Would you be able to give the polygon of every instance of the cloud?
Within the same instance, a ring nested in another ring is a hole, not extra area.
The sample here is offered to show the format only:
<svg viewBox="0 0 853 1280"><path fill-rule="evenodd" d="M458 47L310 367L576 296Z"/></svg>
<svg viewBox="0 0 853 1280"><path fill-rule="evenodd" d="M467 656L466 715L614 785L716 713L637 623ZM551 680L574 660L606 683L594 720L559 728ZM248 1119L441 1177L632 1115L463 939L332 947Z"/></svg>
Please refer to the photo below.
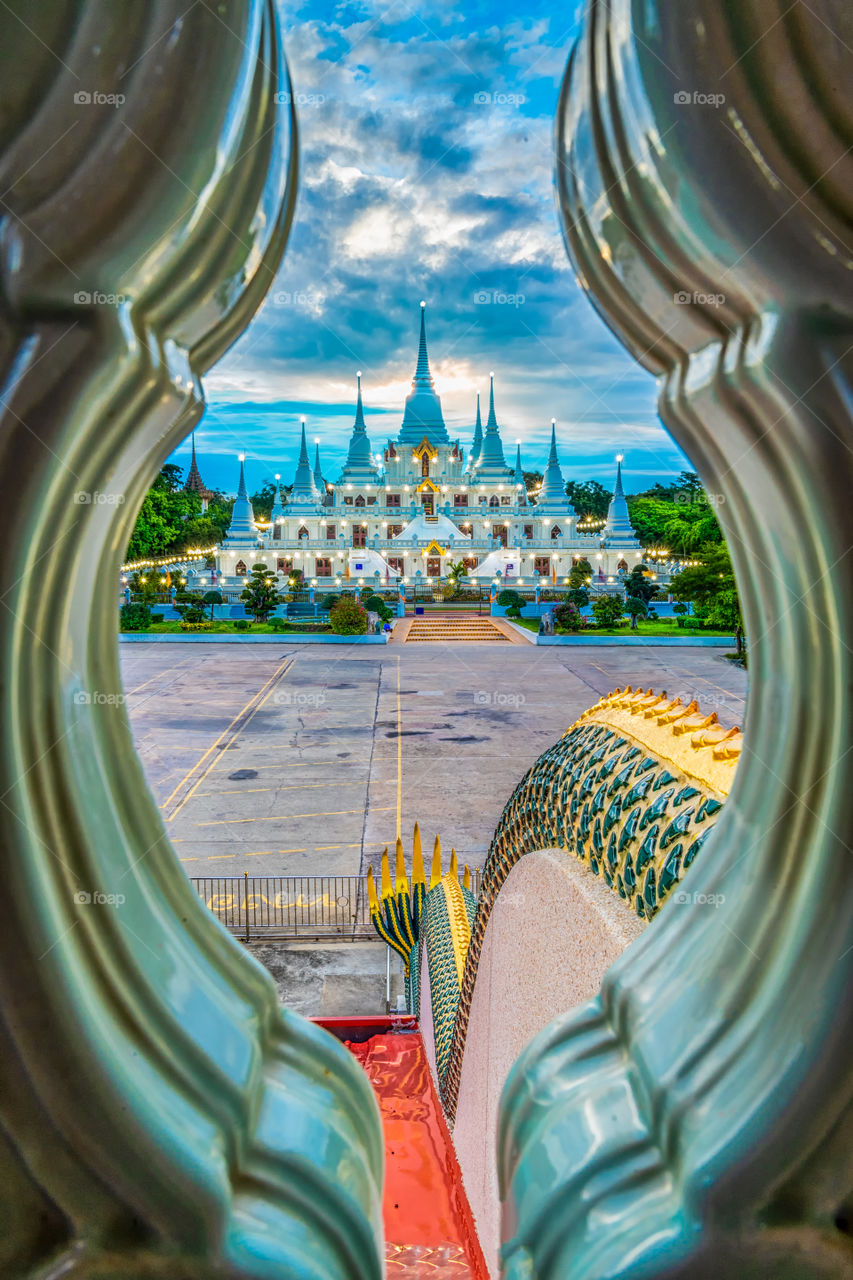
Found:
<svg viewBox="0 0 853 1280"><path fill-rule="evenodd" d="M299 415L307 415L310 433L322 436L326 476L343 461L352 418L356 369L363 369L368 426L375 450L397 430L416 355L419 299L427 298L431 358L449 429L467 441L473 422L476 390L487 391L489 369L497 370L498 410L507 442L522 438L527 466L544 462L550 418L557 417L565 474L605 478L618 448L659 477L685 464L656 418L654 382L625 354L578 289L563 244L553 194L553 113L581 2L574 0L567 14L534 0L523 20L492 3L471 2L463 14L447 1L433 0L417 8L369 1L323 9L315 3L290 3L281 9L301 126L301 188L291 240L275 284L249 330L206 379L209 408L196 439L204 475L206 449L212 482L233 488L235 481L228 456L242 447L261 467L275 457L284 475L295 464Z"/></svg>

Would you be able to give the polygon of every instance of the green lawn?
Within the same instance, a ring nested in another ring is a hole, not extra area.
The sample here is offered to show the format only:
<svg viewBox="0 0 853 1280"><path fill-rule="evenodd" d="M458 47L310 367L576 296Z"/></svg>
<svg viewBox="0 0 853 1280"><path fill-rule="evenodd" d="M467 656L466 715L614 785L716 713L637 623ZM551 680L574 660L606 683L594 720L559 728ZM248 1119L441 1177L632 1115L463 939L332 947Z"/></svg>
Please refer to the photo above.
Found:
<svg viewBox="0 0 853 1280"><path fill-rule="evenodd" d="M632 631L628 620L616 628L600 629L593 625L588 625L583 632L576 633L558 632L566 635L587 633L598 636L628 636L648 638L659 637L688 636L724 637L732 635L731 630L710 630L692 627L679 627L674 619L660 619L656 621L639 620L636 629ZM523 619L510 619L531 632L538 633L539 627L539 619L521 618Z"/></svg>
<svg viewBox="0 0 853 1280"><path fill-rule="evenodd" d="M288 621L284 625L274 626L269 623L253 623L247 628L237 628L233 620L224 620L218 619L213 621L205 631L198 632L197 634L218 633L245 634L278 634L308 632L329 632L332 628L327 624L318 624L314 621L303 623ZM134 634L196 634L191 631L181 632L181 626L178 620L154 622L150 627L135 631Z"/></svg>

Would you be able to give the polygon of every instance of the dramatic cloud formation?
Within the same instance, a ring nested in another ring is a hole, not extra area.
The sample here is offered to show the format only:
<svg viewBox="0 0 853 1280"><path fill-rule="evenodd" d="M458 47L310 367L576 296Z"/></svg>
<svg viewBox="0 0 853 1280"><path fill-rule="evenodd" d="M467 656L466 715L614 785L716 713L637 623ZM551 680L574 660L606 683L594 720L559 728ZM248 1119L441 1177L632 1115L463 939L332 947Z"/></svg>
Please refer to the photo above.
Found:
<svg viewBox="0 0 853 1280"><path fill-rule="evenodd" d="M656 419L653 381L628 358L576 286L561 239L553 191L553 120L561 77L576 30L581 0L562 6L533 2L519 20L494 1L468 4L462 14L445 0L430 0L415 11L406 4L292 2L282 10L301 131L301 188L292 238L276 284L248 332L206 380L209 408L196 435L201 466L207 483L234 490L236 452L246 450L250 485L259 486L279 471L288 480L296 466L299 416L307 416L309 438L320 437L325 476L335 477L343 461L352 420L356 369L362 370L368 428L375 452L397 431L415 362L419 299L426 298L431 363L451 434L470 443L477 392L487 393L489 371L495 369L498 416L508 448L520 439L525 467L542 467L552 417L556 417L565 473L575 479L612 478L614 453L625 451L628 483L637 488L687 465ZM186 466L188 447L172 459Z"/></svg>

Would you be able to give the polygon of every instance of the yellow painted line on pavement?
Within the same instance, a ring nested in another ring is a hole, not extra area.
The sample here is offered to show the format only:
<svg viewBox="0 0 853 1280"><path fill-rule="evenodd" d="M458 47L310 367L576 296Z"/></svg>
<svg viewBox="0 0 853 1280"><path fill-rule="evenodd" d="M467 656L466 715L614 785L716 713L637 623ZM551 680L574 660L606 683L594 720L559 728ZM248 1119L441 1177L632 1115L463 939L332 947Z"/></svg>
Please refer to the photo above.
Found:
<svg viewBox="0 0 853 1280"><path fill-rule="evenodd" d="M240 818L199 822L192 825L199 827L205 827L213 825L224 825L228 826L256 822L289 821L304 818L316 818L328 816L337 816L363 813L363 808L340 811L329 811L282 815L272 815L265 817ZM371 810L375 812L391 811L394 806L388 806L383 808Z"/></svg>
<svg viewBox="0 0 853 1280"><path fill-rule="evenodd" d="M126 696L132 696L140 692L153 682L164 678L179 668L196 659L193 657L184 660L165 670L159 672L135 688L129 691Z"/></svg>
<svg viewBox="0 0 853 1280"><path fill-rule="evenodd" d="M282 790L298 790L324 788L328 788L330 784L326 782L309 784L290 784L277 787L268 787L239 789L232 789L207 793L195 792L195 798L214 798L220 795L240 795L264 792L278 792ZM335 789L347 786L363 786L364 782L335 782Z"/></svg>
<svg viewBox="0 0 853 1280"><path fill-rule="evenodd" d="M306 848L280 849L242 852L238 851L223 855L214 855L189 857L178 859L182 862L188 862L218 860L243 856L247 857L258 856L274 856L313 851ZM313 850L315 852L344 848L361 848L361 842L353 842L334 845L315 846Z"/></svg>
<svg viewBox="0 0 853 1280"><path fill-rule="evenodd" d="M253 766L255 771L272 769L297 768L312 768L320 766L335 765L342 767L349 767L364 766L363 760L339 760L307 761L302 761L291 763L262 764ZM234 770L234 763L221 765L217 764L211 772Z"/></svg>
<svg viewBox="0 0 853 1280"><path fill-rule="evenodd" d="M216 749L230 737L229 745L249 723L258 710L262 707L294 661L294 656L284 660L265 684L248 702L185 776L164 803L163 808L167 807ZM218 758L214 757L210 764L199 774L195 781L171 813L167 815L166 821L173 820L191 797L203 779L212 769Z"/></svg>

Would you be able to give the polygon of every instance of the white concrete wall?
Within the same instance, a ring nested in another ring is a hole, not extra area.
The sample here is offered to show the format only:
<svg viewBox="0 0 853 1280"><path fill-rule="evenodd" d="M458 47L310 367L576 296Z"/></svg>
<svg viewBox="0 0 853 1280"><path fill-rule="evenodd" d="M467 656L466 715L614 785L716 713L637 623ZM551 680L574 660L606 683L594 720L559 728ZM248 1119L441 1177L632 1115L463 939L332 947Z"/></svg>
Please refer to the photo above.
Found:
<svg viewBox="0 0 853 1280"><path fill-rule="evenodd" d="M643 926L623 901L587 868L564 852L553 850L524 856L512 869L498 896L485 935L470 1014L453 1139L486 1260L493 1278L499 1276L500 1212L496 1164L497 1117L501 1092L512 1064L526 1044L554 1018L595 995L609 966L641 932Z"/></svg>

